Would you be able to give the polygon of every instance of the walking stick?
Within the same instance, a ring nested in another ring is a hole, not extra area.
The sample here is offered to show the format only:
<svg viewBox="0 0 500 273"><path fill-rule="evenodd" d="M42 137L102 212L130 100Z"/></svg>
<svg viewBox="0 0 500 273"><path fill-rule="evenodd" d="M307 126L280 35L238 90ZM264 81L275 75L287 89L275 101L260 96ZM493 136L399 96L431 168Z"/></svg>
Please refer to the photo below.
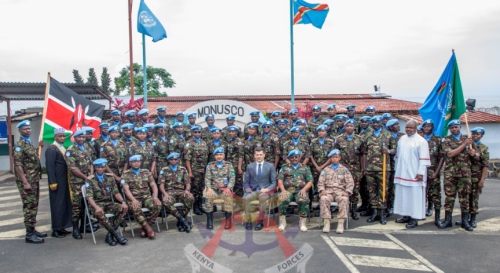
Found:
<svg viewBox="0 0 500 273"><path fill-rule="evenodd" d="M383 202L385 202L386 188L386 155L384 152L383 157L383 195ZM385 143L383 143L383 148L385 145Z"/></svg>

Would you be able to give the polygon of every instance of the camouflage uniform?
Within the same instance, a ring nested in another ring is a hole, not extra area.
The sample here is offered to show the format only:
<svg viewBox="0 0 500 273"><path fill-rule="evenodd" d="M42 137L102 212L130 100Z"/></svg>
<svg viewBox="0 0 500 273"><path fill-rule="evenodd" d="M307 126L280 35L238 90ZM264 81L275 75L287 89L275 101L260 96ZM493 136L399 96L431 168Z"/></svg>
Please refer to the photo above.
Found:
<svg viewBox="0 0 500 273"><path fill-rule="evenodd" d="M123 173L121 184L124 185L128 185L130 191L135 199L141 204L135 209L132 208L132 202L128 199L127 202L129 209L133 214L138 223L142 225L146 222L150 225L154 223L161 210L161 206L156 205L150 193L150 184L154 181L152 176L149 170L145 169L141 169L137 176L133 169L129 169ZM144 207L150 210L149 217L145 216L141 209Z"/></svg>
<svg viewBox="0 0 500 273"><path fill-rule="evenodd" d="M359 135L364 138L368 135L372 133L373 131L373 129L371 126L367 127L365 131L364 132L362 128L361 128L358 134Z"/></svg>
<svg viewBox="0 0 500 273"><path fill-rule="evenodd" d="M111 119L106 121L103 123L107 123L111 126L115 126L114 125L118 126L119 139L120 138L122 137L122 133L121 126L125 124L124 122L120 120L121 121L117 124L116 125L114 121L112 120L114 119Z"/></svg>
<svg viewBox="0 0 500 273"><path fill-rule="evenodd" d="M137 139L133 136L131 136L131 141L130 141L123 135L119 140L125 144L127 148L127 151L131 146L132 144L137 143L138 143Z"/></svg>
<svg viewBox="0 0 500 273"><path fill-rule="evenodd" d="M194 138L192 138L186 142L184 150L185 160L190 162L191 166L191 170L194 176L191 182L191 191L195 198L196 199L202 196L203 192L204 184L205 167L207 166L209 155L208 147L205 141L201 139L199 144Z"/></svg>
<svg viewBox="0 0 500 273"><path fill-rule="evenodd" d="M203 193L203 209L208 213L213 212L213 201L217 199L223 199L224 201L223 207L220 209L228 212L232 212L233 208L233 198L232 194L222 190L227 187L231 192L235 183L235 172L233 167L231 163L224 160L222 167L218 167L216 162L210 162L206 169L205 180L205 189ZM212 195L207 197L207 191L210 187L212 190ZM217 209L219 210L219 206Z"/></svg>
<svg viewBox="0 0 500 273"><path fill-rule="evenodd" d="M322 125L325 120L326 119L321 116L317 119L319 120L315 120L314 117L311 117L307 122L308 128L305 128L313 135L317 134L316 133L316 130L319 125Z"/></svg>
<svg viewBox="0 0 500 273"><path fill-rule="evenodd" d="M175 133L174 132L168 141L168 154L174 153L178 153L180 155L179 157L179 161L178 165L183 166L185 166L184 149L186 143L185 138L181 138L178 134Z"/></svg>
<svg viewBox="0 0 500 273"><path fill-rule="evenodd" d="M157 163L156 167L158 174L164 167L168 166L167 157L169 155L168 148L168 143L169 139L165 135L165 142L159 135L156 139L156 146L155 146L157 157Z"/></svg>
<svg viewBox="0 0 500 273"><path fill-rule="evenodd" d="M470 212L472 214L478 214L478 203L479 197L483 190L479 188L478 184L481 179L482 175L482 169L485 167L489 167L489 151L487 146L482 143L475 145L476 153L479 153L479 159L472 158L471 175L471 192L469 196Z"/></svg>
<svg viewBox="0 0 500 273"><path fill-rule="evenodd" d="M335 144L333 140L325 138L322 145L318 137L313 139L309 148L310 154L314 159L319 167L326 163L329 159L328 154L333 148L334 144ZM314 187L316 188L318 184L318 181L320 173L312 164L309 164L314 181ZM312 198L311 194L309 197Z"/></svg>
<svg viewBox="0 0 500 273"><path fill-rule="evenodd" d="M459 141L452 135L442 138L441 148L445 159L444 162L444 177L443 186L446 197L444 206L446 211L453 211L456 196L458 192L460 207L462 212L469 212L469 196L471 192L471 158L469 154L469 144L456 156L452 158L448 157L447 153L459 147L463 142L467 140L467 136L462 134Z"/></svg>
<svg viewBox="0 0 500 273"><path fill-rule="evenodd" d="M260 135L254 135L251 140L248 140L248 137L244 142L244 160L243 164L245 167L247 166L254 161L254 151L256 147L263 147L262 145L263 141L263 137Z"/></svg>
<svg viewBox="0 0 500 273"><path fill-rule="evenodd" d="M392 209L394 205L395 189L394 181L395 175L395 155L391 155L389 156L390 160L390 164L391 164L389 180L387 185L387 195L386 197L388 206ZM398 132L395 139L396 147L397 150L397 144L401 137L405 135L404 133Z"/></svg>
<svg viewBox="0 0 500 273"><path fill-rule="evenodd" d="M84 216L84 207L82 201L82 193L81 189L84 185L86 181L82 178L75 176L72 172L72 170L78 170L87 177L91 175L91 168L93 160L92 159L89 150L85 147L85 152L80 149L76 143L68 148L65 153L66 157L66 162L68 167L69 173L69 179L71 190L72 203L73 205L72 221L76 222L77 221Z"/></svg>
<svg viewBox="0 0 500 273"><path fill-rule="evenodd" d="M300 137L300 138L304 140L305 140L309 145L314 137L314 134L313 134L307 130L307 127L302 133Z"/></svg>
<svg viewBox="0 0 500 273"><path fill-rule="evenodd" d="M168 196L167 201L163 202L163 206L164 205L168 213L176 217L179 215L179 211L177 209L174 205L176 203L183 203L183 215L187 215L193 205L194 199L193 195L191 194L184 196L185 190L187 186L191 183L191 181L188 174L187 169L181 166L177 165L177 168L174 172L171 167L168 165L160 170L160 175L158 181L159 185L164 184L164 188Z"/></svg>
<svg viewBox="0 0 500 273"><path fill-rule="evenodd" d="M435 204L435 209L441 209L441 190L440 175L435 179L429 179L434 174L439 163L440 159L443 155L441 151L441 144L442 138L436 135L432 135L428 142L430 158L431 162L431 166L427 168L427 190L426 190L428 202Z"/></svg>
<svg viewBox="0 0 500 273"><path fill-rule="evenodd" d="M216 161L214 156L213 153L217 148L222 147L224 148L225 154L227 154L227 143L221 138L218 146L215 145L214 140L215 139L210 140L207 144L209 151L209 157L208 162Z"/></svg>
<svg viewBox="0 0 500 273"><path fill-rule="evenodd" d="M32 189L31 191L25 191L21 179L15 170L14 171L17 186L20 193L23 206L24 222L26 228L34 228L36 223L36 217L38 209L39 197L39 184L42 174L40 160L38 156L37 150L32 144L21 137L15 144L13 154L13 163L14 167L21 167L28 183Z"/></svg>
<svg viewBox="0 0 500 273"><path fill-rule="evenodd" d="M151 171L153 162L157 161L157 154L155 149L151 143L145 142L144 146L143 146L138 142L133 144L132 144L129 149L129 155L141 155L142 159L141 160L142 163L140 168L142 169L146 169L150 171Z"/></svg>
<svg viewBox="0 0 500 273"><path fill-rule="evenodd" d="M229 142L227 144L227 148L226 155L225 159L232 164L236 175L235 180L235 184L233 188L233 192L238 196L242 197L244 195L243 182L243 176L238 174L238 166L239 160L244 158L244 152L243 140L239 138L235 138L233 139L229 138ZM245 172L246 166L243 159L242 166L242 171Z"/></svg>
<svg viewBox="0 0 500 273"><path fill-rule="evenodd" d="M341 159L340 163L348 169L349 169L351 174L354 181L354 186L350 200L353 204L357 204L359 200L358 196L360 195L360 188L361 166L360 161L362 157L362 151L364 144L363 139L361 136L353 134L352 138L350 141L346 135L342 135L337 138L337 142L335 144L335 149L338 149L340 151Z"/></svg>
<svg viewBox="0 0 500 273"><path fill-rule="evenodd" d="M153 121L153 122L155 125L161 123L167 124L169 123L166 117L165 117L163 121L158 118L160 117L156 117Z"/></svg>
<svg viewBox="0 0 500 273"><path fill-rule="evenodd" d="M368 204L369 197L368 193L367 180L366 175L360 179L359 185L359 192L362 202L362 204ZM370 125L363 133L363 129L360 129L358 135L362 137L362 139L369 135L373 132L373 129Z"/></svg>
<svg viewBox="0 0 500 273"><path fill-rule="evenodd" d="M295 121L290 120L290 122L288 124L288 130L291 130L293 127L298 126L296 122L301 119L299 118Z"/></svg>
<svg viewBox="0 0 500 273"><path fill-rule="evenodd" d="M332 165L327 166L321 173L318 184L318 189L320 193L324 190L327 192L327 195L320 195L320 201L321 217L325 219L331 219L331 213L330 208L331 202L337 202L339 206L339 212L337 216L338 219L345 219L348 217L349 205L349 197L341 195L345 192L351 195L355 184L352 175L348 168L341 164L339 164L336 171Z"/></svg>
<svg viewBox="0 0 500 273"><path fill-rule="evenodd" d="M94 143L93 147L96 154L96 158L101 158L100 153L100 149L106 141L103 137L104 136L100 135L99 138L96 139L92 142ZM108 134L108 136L108 141L110 138Z"/></svg>
<svg viewBox="0 0 500 273"><path fill-rule="evenodd" d="M284 161L288 160L288 155L291 151L296 149L302 152L301 162L303 162L305 159L310 157L309 147L309 143L305 140L304 140L300 137L297 143L297 145L295 145L293 139L291 139L283 144L283 152L282 156Z"/></svg>
<svg viewBox="0 0 500 273"><path fill-rule="evenodd" d="M280 199L281 203L279 205L280 215L286 215L289 203L293 201L297 203L300 211L299 214L300 217L307 217L308 213L307 207L309 203L309 199L307 196L303 197L299 195L300 190L305 187L308 182L313 180L310 168L301 164L296 169L291 166L291 164L288 164L282 167L278 175L278 180L282 180L285 190L291 194L284 200Z"/></svg>
<svg viewBox="0 0 500 273"><path fill-rule="evenodd" d="M128 149L122 141L118 140L116 147L114 145L111 141L106 142L100 149L100 154L101 158L105 158L108 162L107 164L113 173L118 176L121 177L125 165L128 161L129 156L128 153Z"/></svg>
<svg viewBox="0 0 500 273"><path fill-rule="evenodd" d="M289 132L290 131L287 131L281 135L281 132L278 132L277 136L279 137L279 145L280 147L279 151L280 159L278 166L278 168L280 168L286 164L287 164L282 155L283 155L284 151L285 143L291 140L291 136Z"/></svg>
<svg viewBox="0 0 500 273"><path fill-rule="evenodd" d="M265 158L264 160L274 165L276 157L276 156L280 156L280 149L279 140L278 136L271 132L270 132L267 137L263 134L261 138L262 140L262 144L261 144L264 149L265 154Z"/></svg>
<svg viewBox="0 0 500 273"><path fill-rule="evenodd" d="M189 124L183 124L183 135L185 140L187 140L191 139L192 135L191 130L191 125Z"/></svg>
<svg viewBox="0 0 500 273"><path fill-rule="evenodd" d="M230 142L229 130L226 128L229 126L227 126L222 129L222 135L221 139L225 140L226 142ZM243 133L240 128L235 136L238 138L244 139L243 138Z"/></svg>
<svg viewBox="0 0 500 273"><path fill-rule="evenodd" d="M201 134L200 138L204 140L204 141L208 143L214 140L213 139L212 133L208 127L206 127L201 130ZM215 125L211 129L216 128Z"/></svg>
<svg viewBox="0 0 500 273"><path fill-rule="evenodd" d="M116 196L114 195L119 194L117 185L113 175L105 173L103 175L103 179L102 183L98 178L97 175L93 175L89 176L90 180L86 184L86 199L93 199L97 206L101 208L104 212L104 214L114 214L115 216L111 223L105 216L99 217L95 212L95 208L89 205L90 213L96 216L100 224L108 231L119 225L123 220L128 210L121 211L121 204L113 202L110 195Z"/></svg>
<svg viewBox="0 0 500 273"><path fill-rule="evenodd" d="M92 141L88 142L86 141L84 144L85 150L89 152L90 152L91 157L92 161L95 161L97 158L96 152L94 148L94 145Z"/></svg>
<svg viewBox="0 0 500 273"><path fill-rule="evenodd" d="M396 145L395 140L391 134L387 131L381 130L379 135L377 138L373 132L365 138L365 144L362 149L362 153L366 155L366 178L370 204L373 209L387 209L387 198L383 201L383 155L382 151L384 145L388 150L392 149L396 149ZM387 196L387 186L390 173L390 161L388 156L386 154L386 198Z"/></svg>
<svg viewBox="0 0 500 273"><path fill-rule="evenodd" d="M244 128L244 138L247 139L249 135L248 132L248 125L252 124L254 122L250 122L246 124ZM262 127L261 129L262 122L258 121L257 123L259 126L257 130L256 136L257 135L261 135L262 133Z"/></svg>

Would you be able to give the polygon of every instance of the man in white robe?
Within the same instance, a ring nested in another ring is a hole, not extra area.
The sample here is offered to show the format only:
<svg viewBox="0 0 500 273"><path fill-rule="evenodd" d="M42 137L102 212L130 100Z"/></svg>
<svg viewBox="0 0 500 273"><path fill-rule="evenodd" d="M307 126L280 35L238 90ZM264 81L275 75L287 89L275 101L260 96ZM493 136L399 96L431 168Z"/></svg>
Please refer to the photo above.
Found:
<svg viewBox="0 0 500 273"><path fill-rule="evenodd" d="M417 125L415 121L409 121L406 125L405 130L407 135L403 136L399 141L397 147L397 153L395 159L395 190L394 213L404 216L402 219L397 219L396 223L407 223L406 228L413 228L419 225L417 220L425 219L426 190L427 178L427 169L431 164L427 141L416 133L416 129Z"/></svg>

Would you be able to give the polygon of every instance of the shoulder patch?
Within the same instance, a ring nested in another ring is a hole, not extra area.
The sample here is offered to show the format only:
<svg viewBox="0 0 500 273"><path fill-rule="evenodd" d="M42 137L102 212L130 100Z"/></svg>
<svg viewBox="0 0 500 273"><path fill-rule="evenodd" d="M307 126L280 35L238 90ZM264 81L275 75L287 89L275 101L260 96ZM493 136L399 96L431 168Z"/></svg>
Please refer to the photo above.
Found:
<svg viewBox="0 0 500 273"><path fill-rule="evenodd" d="M87 181L85 185L87 188L90 187L90 185Z"/></svg>
<svg viewBox="0 0 500 273"><path fill-rule="evenodd" d="M104 149L102 146L100 149L101 153Z"/></svg>
<svg viewBox="0 0 500 273"><path fill-rule="evenodd" d="M155 146L156 146L156 142L152 142L152 145Z"/></svg>
<svg viewBox="0 0 500 273"><path fill-rule="evenodd" d="M321 171L320 175L325 175L325 171Z"/></svg>
<svg viewBox="0 0 500 273"><path fill-rule="evenodd" d="M15 150L16 152L20 152L21 151L21 147L16 147Z"/></svg>
<svg viewBox="0 0 500 273"><path fill-rule="evenodd" d="M120 184L124 184L125 182L125 180L123 178L120 182Z"/></svg>
<svg viewBox="0 0 500 273"><path fill-rule="evenodd" d="M191 145L188 143L186 143L185 147L189 147Z"/></svg>
<svg viewBox="0 0 500 273"><path fill-rule="evenodd" d="M445 138L442 138L441 142L444 142L445 140Z"/></svg>
<svg viewBox="0 0 500 273"><path fill-rule="evenodd" d="M174 141L172 138L170 141L171 144L175 142Z"/></svg>
<svg viewBox="0 0 500 273"><path fill-rule="evenodd" d="M160 172L160 174L161 176L164 172L162 169Z"/></svg>
<svg viewBox="0 0 500 273"><path fill-rule="evenodd" d="M70 157L71 153L70 152L66 152L66 157Z"/></svg>

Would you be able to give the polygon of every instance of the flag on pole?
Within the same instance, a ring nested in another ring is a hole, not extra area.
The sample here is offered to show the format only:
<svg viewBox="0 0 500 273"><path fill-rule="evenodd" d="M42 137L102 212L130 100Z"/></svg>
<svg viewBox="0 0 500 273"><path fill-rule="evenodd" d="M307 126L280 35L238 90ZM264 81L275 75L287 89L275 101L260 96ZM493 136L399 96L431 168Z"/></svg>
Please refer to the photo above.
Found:
<svg viewBox="0 0 500 273"><path fill-rule="evenodd" d="M154 43L168 37L165 30L160 22L150 10L144 1L145 0L141 0L138 13L137 26L138 32L144 34L153 38Z"/></svg>
<svg viewBox="0 0 500 273"><path fill-rule="evenodd" d="M438 82L420 109L418 110L423 120L432 119L434 122L434 134L440 136L444 136L448 135L448 124L451 120L460 118L466 111L463 92L456 57L454 52Z"/></svg>
<svg viewBox="0 0 500 273"><path fill-rule="evenodd" d="M329 11L329 6L326 4L310 4L302 0L294 0L294 13L293 25L300 24L311 24L317 28L321 29L323 25Z"/></svg>
<svg viewBox="0 0 500 273"><path fill-rule="evenodd" d="M47 84L45 100L44 118L42 122L42 129L40 135L40 139L47 143L54 143L54 129L59 128L64 128L68 136L64 144L66 148L70 146L74 140L72 136L74 132L86 126L94 128L94 138L99 137L99 132L98 127L101 123L101 119L103 112L104 106L100 104L91 101L73 91L50 76Z"/></svg>

